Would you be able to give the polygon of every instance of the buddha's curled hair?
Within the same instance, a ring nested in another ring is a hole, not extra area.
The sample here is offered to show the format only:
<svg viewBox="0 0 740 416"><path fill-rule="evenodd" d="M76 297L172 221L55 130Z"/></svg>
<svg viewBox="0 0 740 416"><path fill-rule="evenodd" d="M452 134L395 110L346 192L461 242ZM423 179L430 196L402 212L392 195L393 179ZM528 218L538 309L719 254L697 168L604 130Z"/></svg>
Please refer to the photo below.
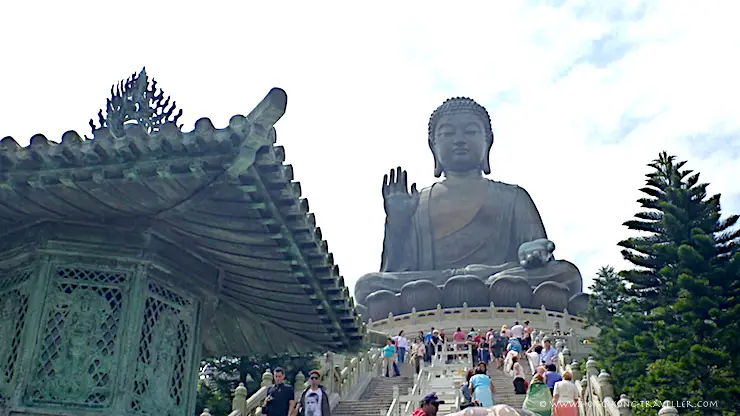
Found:
<svg viewBox="0 0 740 416"><path fill-rule="evenodd" d="M472 113L480 117L485 129L488 142L492 145L493 139L493 134L491 124L491 120L489 114L485 108L472 99L467 97L454 97L446 100L431 114L428 127L428 135L430 143L434 141L434 132L441 116L456 114L465 112Z"/></svg>

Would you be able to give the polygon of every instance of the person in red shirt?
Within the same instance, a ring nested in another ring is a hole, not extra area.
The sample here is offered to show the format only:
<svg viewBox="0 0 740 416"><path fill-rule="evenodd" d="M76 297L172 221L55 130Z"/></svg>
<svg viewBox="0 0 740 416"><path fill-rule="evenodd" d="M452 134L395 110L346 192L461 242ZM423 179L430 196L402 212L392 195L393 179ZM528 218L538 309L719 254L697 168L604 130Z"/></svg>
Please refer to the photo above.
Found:
<svg viewBox="0 0 740 416"><path fill-rule="evenodd" d="M421 401L419 407L412 412L411 416L436 416L440 405L446 402L439 400L439 399L435 391L426 395Z"/></svg>

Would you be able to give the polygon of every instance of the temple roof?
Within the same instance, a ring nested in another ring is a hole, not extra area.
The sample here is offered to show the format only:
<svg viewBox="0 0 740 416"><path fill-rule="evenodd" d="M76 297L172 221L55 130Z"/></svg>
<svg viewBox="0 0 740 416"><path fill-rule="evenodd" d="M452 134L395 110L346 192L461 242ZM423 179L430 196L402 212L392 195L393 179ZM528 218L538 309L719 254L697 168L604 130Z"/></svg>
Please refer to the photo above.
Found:
<svg viewBox="0 0 740 416"><path fill-rule="evenodd" d="M208 333L203 334L206 355L247 355L327 349L337 351L358 347L364 331L354 308L354 304L306 200L301 197L301 185L293 179L293 168L286 163L284 147L277 146L274 125L284 114L288 98L283 90L273 89L248 116L233 116L226 128L216 129L209 119L198 119L192 132L183 132L173 124L166 124L151 134L138 125L127 125L123 135L117 138L106 128L97 129L93 139L85 140L72 130L64 134L60 143L51 142L41 135L32 136L29 146L23 147L10 137L0 140L0 230L9 230L41 221L65 220L92 222L148 218L154 231L191 250L222 272L217 283L219 304Z"/></svg>

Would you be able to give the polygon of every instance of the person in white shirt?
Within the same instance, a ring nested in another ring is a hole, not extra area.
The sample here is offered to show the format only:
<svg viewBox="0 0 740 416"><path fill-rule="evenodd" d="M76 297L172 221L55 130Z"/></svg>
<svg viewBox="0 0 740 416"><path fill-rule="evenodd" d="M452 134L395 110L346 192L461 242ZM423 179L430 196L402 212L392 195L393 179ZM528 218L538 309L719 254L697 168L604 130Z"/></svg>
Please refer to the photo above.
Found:
<svg viewBox="0 0 740 416"><path fill-rule="evenodd" d="M540 366L541 360L540 354L543 349L541 345L537 345L529 347L525 354L529 362L530 368L533 376L537 373L537 367Z"/></svg>
<svg viewBox="0 0 740 416"><path fill-rule="evenodd" d="M518 339L521 345L522 341L524 332L524 327L517 321L514 326L511 327L511 336Z"/></svg>
<svg viewBox="0 0 740 416"><path fill-rule="evenodd" d="M405 335L403 329L398 335L393 337L394 344L397 348L398 363L402 365L405 361L405 356L407 351L409 347L409 342Z"/></svg>
<svg viewBox="0 0 740 416"><path fill-rule="evenodd" d="M553 412L553 416L578 416L578 401L579 397L577 387L572 381L572 374L569 372L565 372L562 376L563 380L556 382L554 386L552 406Z"/></svg>
<svg viewBox="0 0 740 416"><path fill-rule="evenodd" d="M513 378L514 394L526 394L525 377L524 371L518 360L518 354L514 351L509 351L504 363L504 373Z"/></svg>
<svg viewBox="0 0 740 416"><path fill-rule="evenodd" d="M296 409L290 416L294 416L296 413L301 416L331 416L331 412L329 400L329 396L324 387L320 383L320 372L317 370L312 370L309 374L309 378L310 382L308 387L303 391L300 397L299 405Z"/></svg>

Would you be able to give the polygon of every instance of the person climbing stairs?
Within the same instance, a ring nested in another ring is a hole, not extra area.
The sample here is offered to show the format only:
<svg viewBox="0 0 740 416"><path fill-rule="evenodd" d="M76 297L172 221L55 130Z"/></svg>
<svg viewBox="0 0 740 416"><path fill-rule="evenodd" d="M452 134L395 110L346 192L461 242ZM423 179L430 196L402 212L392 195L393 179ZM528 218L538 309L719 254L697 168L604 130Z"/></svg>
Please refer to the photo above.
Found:
<svg viewBox="0 0 740 416"><path fill-rule="evenodd" d="M493 366L492 368L489 368L489 375L494 383L495 390L494 399L497 404L504 404L509 405L520 410L526 396L525 394L520 394L518 395L514 393L514 387L512 383L513 379L502 371L497 369Z"/></svg>

